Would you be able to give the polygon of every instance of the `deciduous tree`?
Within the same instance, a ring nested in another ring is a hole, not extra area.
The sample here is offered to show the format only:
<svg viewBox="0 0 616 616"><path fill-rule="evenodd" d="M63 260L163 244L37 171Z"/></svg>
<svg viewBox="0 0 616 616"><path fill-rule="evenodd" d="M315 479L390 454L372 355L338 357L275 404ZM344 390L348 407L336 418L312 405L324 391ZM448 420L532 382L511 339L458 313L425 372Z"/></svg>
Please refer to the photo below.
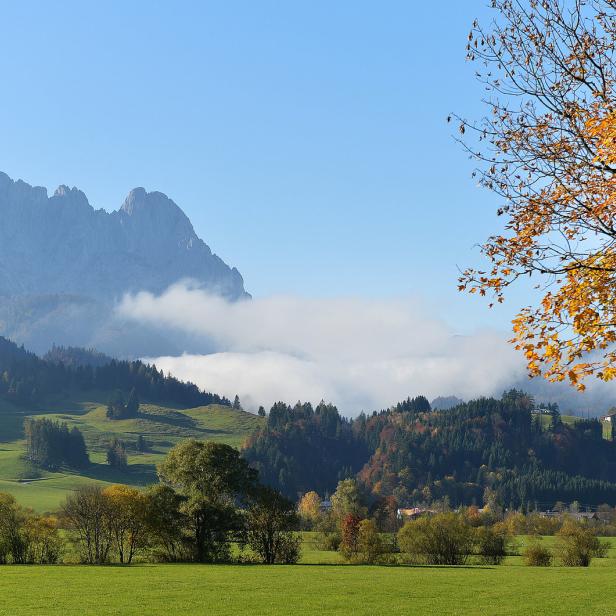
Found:
<svg viewBox="0 0 616 616"><path fill-rule="evenodd" d="M533 305L523 308L514 320L514 343L525 355L530 376L543 375L551 381L568 381L583 390L583 379L591 374L608 381L616 376L616 112L615 80L616 2L612 0L532 0L527 1L492 0L497 19L487 29L475 22L468 41L468 58L478 64L478 76L488 93L485 100L489 112L480 122L461 121L460 132L478 137L465 145L478 162L480 183L501 197L498 213L505 218L505 231L491 236L481 247L491 266L486 270L468 268L460 277L460 290L492 296L501 303L508 288L526 277L534 282L541 298Z"/></svg>
<svg viewBox="0 0 616 616"><path fill-rule="evenodd" d="M321 505L321 497L314 491L310 491L303 495L300 500L298 506L298 513L303 526L305 528L309 530L314 528L318 523L322 516Z"/></svg>
<svg viewBox="0 0 616 616"><path fill-rule="evenodd" d="M140 491L125 485L112 485L104 490L103 494L107 499L110 507L109 518L109 524L113 539L113 543L118 555L119 563L131 564L135 553L146 545L147 535L146 511L147 503L145 495Z"/></svg>
<svg viewBox="0 0 616 616"><path fill-rule="evenodd" d="M230 535L243 531L242 519L237 509L255 489L257 484L257 474L239 454L237 450L225 444L190 440L181 443L172 449L158 468L159 475L162 481L178 489L187 498L181 505L183 511L191 521L193 542L195 549L195 558L200 562L227 560L230 556L229 547Z"/></svg>
<svg viewBox="0 0 616 616"><path fill-rule="evenodd" d="M249 506L246 516L248 545L262 560L266 564L273 564L278 563L291 564L297 562L300 552L301 538L294 532L297 528L298 519L294 504L276 491L268 487L263 487L258 490L253 503Z"/></svg>
<svg viewBox="0 0 616 616"><path fill-rule="evenodd" d="M81 557L84 562L90 564L103 564L107 562L113 539L110 523L111 510L109 502L100 486L90 485L78 489L72 494L68 496L62 508L62 516L65 527L72 533L81 550Z"/></svg>

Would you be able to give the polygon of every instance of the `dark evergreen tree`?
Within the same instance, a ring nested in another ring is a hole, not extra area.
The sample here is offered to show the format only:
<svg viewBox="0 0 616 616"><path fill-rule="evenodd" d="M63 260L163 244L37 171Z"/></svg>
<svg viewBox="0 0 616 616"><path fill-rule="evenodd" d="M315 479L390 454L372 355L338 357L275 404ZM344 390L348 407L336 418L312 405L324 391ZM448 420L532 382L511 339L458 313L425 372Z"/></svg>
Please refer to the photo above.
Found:
<svg viewBox="0 0 616 616"><path fill-rule="evenodd" d="M114 468L124 470L128 467L128 463L125 445L122 441L116 438L111 441L108 446L106 455L107 463Z"/></svg>
<svg viewBox="0 0 616 616"><path fill-rule="evenodd" d="M137 439L136 444L135 446L137 451L142 452L148 451L147 450L147 443L143 435L139 435Z"/></svg>
<svg viewBox="0 0 616 616"><path fill-rule="evenodd" d="M75 427L69 430L67 424L47 419L27 419L24 423L24 430L26 438L26 457L36 464L46 468L54 469L64 466L76 468L81 468L90 463L82 433Z"/></svg>
<svg viewBox="0 0 616 616"><path fill-rule="evenodd" d="M140 403L138 395L134 387L133 387L130 392L126 405L126 417L137 417L140 407Z"/></svg>

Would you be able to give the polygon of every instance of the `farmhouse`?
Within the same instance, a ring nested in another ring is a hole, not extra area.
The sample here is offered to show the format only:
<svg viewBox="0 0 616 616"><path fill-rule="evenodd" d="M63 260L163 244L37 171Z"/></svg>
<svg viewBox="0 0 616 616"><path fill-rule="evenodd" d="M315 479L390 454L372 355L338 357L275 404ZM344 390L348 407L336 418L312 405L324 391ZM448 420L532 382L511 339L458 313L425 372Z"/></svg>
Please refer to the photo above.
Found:
<svg viewBox="0 0 616 616"><path fill-rule="evenodd" d="M432 510L416 507L412 508L401 508L397 509L397 516L399 520L403 519L410 520L415 519L422 516L431 515L435 514L436 512Z"/></svg>

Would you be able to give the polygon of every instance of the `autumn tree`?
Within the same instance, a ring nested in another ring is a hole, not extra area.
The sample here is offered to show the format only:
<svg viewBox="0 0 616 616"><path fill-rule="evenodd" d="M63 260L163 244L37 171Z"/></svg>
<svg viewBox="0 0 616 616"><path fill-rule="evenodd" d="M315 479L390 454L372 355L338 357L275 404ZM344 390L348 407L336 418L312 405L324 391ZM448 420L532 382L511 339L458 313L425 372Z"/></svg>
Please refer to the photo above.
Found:
<svg viewBox="0 0 616 616"><path fill-rule="evenodd" d="M137 489L124 485L112 485L104 490L102 494L106 497L110 509L109 526L113 539L113 545L117 553L119 562L123 564L131 564L135 553L146 545L147 537L147 524L146 515L147 501L145 495Z"/></svg>
<svg viewBox="0 0 616 616"><path fill-rule="evenodd" d="M343 518L340 525L341 529L341 536L340 551L347 560L354 560L358 553L359 547L358 543L361 519L358 515L351 513L347 513Z"/></svg>
<svg viewBox="0 0 616 616"><path fill-rule="evenodd" d="M564 566L581 566L585 567L589 566L594 557L604 557L607 552L608 544L600 541L597 537L593 529L570 521L566 521L556 535L556 548Z"/></svg>
<svg viewBox="0 0 616 616"><path fill-rule="evenodd" d="M26 562L26 549L27 547L22 529L23 525L23 513L13 496L5 493L0 493L0 565L9 561L20 564Z"/></svg>
<svg viewBox="0 0 616 616"><path fill-rule="evenodd" d="M27 550L26 551L26 562L38 564L56 564L60 559L64 546L62 538L59 532L57 518L50 516L44 516L30 515L25 518L23 529L23 533L26 539Z"/></svg>
<svg viewBox="0 0 616 616"><path fill-rule="evenodd" d="M303 527L308 530L314 528L318 523L322 516L321 505L321 499L317 492L311 490L302 496L298 504L298 514Z"/></svg>
<svg viewBox="0 0 616 616"><path fill-rule="evenodd" d="M366 564L376 564L380 562L387 550L385 543L379 532L375 521L371 519L365 519L360 522L358 527L357 542L357 553L355 558L355 562Z"/></svg>
<svg viewBox="0 0 616 616"><path fill-rule="evenodd" d="M531 279L541 298L532 305L522 308L514 320L514 343L525 355L530 376L544 375L549 381L568 381L582 390L584 377L594 375L608 382L616 376L616 133L615 77L616 0L491 0L496 17L488 28L475 22L468 39L468 59L477 64L477 75L486 90L487 115L477 123L458 117L469 154L478 161L479 183L496 193L501 201L498 212L504 219L504 231L488 238L481 248L490 265L486 271L472 268L462 272L459 289L494 297L493 301L502 302L508 289L523 279Z"/></svg>
<svg viewBox="0 0 616 616"><path fill-rule="evenodd" d="M425 517L412 521L407 522L398 533L398 542L402 553L413 562L422 562L435 565L459 565L465 563L473 548L473 529L460 514L452 513L442 513L429 517Z"/></svg>
<svg viewBox="0 0 616 616"><path fill-rule="evenodd" d="M362 503L362 499L358 484L354 478L342 480L338 483L335 493L331 496L332 514L340 523L347 515L352 514L361 518L365 517L367 513L367 509Z"/></svg>
<svg viewBox="0 0 616 616"><path fill-rule="evenodd" d="M54 564L58 562L62 551L63 544L58 530L56 518L48 516L40 516L18 505L13 496L0 492L0 565L9 562L16 564Z"/></svg>

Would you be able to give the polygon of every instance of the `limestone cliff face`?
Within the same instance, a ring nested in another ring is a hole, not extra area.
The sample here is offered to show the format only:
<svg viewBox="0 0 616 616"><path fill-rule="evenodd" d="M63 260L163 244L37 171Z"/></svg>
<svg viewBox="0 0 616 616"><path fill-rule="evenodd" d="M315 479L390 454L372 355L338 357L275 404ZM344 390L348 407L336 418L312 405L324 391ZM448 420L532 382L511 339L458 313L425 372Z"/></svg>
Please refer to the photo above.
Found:
<svg viewBox="0 0 616 616"><path fill-rule="evenodd" d="M0 171L0 333L39 352L45 351L52 343L99 347L103 351L126 356L183 351L185 347L177 342L158 338L134 325L119 323L113 314L113 305L126 293L144 290L159 294L171 284L187 278L198 281L203 287L232 301L248 298L240 272L226 264L197 236L189 219L173 201L161 192L147 192L142 188L132 189L120 209L111 213L93 208L81 190L60 186L50 198L45 188L32 186L20 180L14 181Z"/></svg>
<svg viewBox="0 0 616 616"><path fill-rule="evenodd" d="M196 234L189 219L171 199L159 192L147 193L142 187L131 191L120 210L111 213L94 209L79 189L60 186L50 198L44 188L30 186L22 181L15 182L0 172L0 295L11 296L18 294L75 294L110 301L129 291L147 290L158 293L180 279L190 277L212 291L234 301L246 296L242 278L239 272L225 264Z"/></svg>

